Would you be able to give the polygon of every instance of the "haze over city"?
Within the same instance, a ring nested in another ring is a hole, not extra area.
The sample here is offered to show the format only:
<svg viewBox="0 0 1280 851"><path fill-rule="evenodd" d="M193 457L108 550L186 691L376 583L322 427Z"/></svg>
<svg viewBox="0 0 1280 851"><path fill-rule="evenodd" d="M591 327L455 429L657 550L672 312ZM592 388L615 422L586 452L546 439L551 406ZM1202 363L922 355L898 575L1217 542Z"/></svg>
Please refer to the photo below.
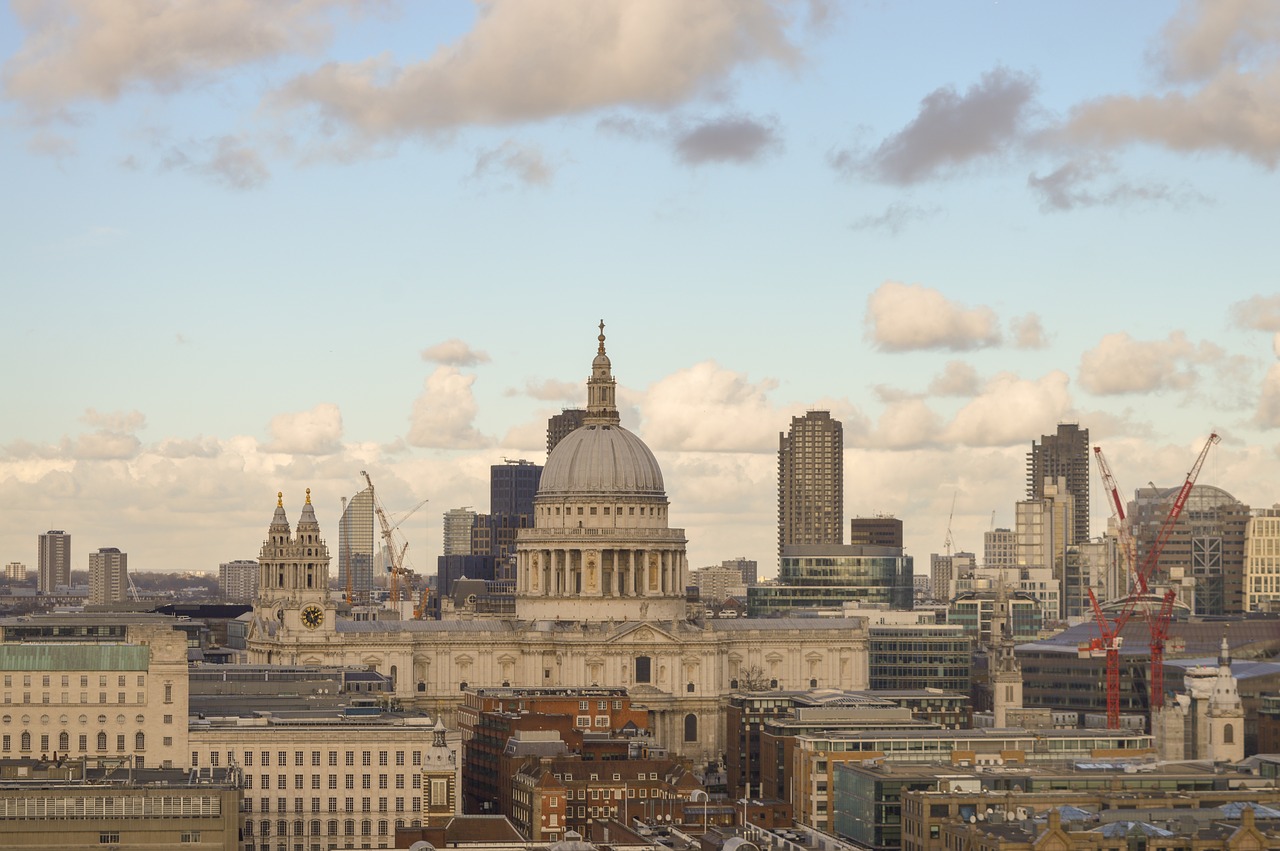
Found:
<svg viewBox="0 0 1280 851"><path fill-rule="evenodd" d="M743 554L771 573L776 558L777 434L806 409L828 409L845 424L845 514L901 516L918 571L942 548L952 501L955 546L977 552L990 525L1010 526L1031 442L1067 420L1089 428L1125 488L1178 485L1211 430L1224 436L1199 477L1258 507L1280 501L1280 302L1275 227L1280 7L1264 2L897 5L745 2L525 2L174 4L147 16L130 5L68 0L0 9L5 324L0 432L0 562L34 562L37 533L62 528L74 535L76 569L99 546L127 550L130 570L214 570L220 561L256 557L279 490L293 518L311 487L322 531L336 544L339 498L360 491L367 468L392 512L431 500L403 529L414 569L432 573L444 510L486 504L489 466L510 457L543 462L547 416L585 401L584 384L602 316L626 425L656 452L693 568ZM1093 499L1093 534L1104 530L1106 501Z"/></svg>

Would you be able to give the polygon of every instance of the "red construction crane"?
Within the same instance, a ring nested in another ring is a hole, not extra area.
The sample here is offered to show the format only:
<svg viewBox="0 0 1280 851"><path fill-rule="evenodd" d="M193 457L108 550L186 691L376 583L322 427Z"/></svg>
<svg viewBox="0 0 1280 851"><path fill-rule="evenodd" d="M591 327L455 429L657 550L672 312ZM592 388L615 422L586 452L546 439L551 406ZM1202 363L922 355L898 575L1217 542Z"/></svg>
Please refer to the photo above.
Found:
<svg viewBox="0 0 1280 851"><path fill-rule="evenodd" d="M1137 587L1131 590L1114 622L1108 621L1090 587L1089 596L1101 636L1097 645L1106 655L1106 686L1108 729L1120 729L1119 686L1119 659L1123 628L1132 616L1139 601L1149 595L1148 579L1152 576L1161 554L1184 508L1210 448L1221 440L1216 433L1210 436L1183 484L1142 564L1135 572ZM1164 596L1160 610L1154 617L1148 613L1151 660L1151 708L1156 709L1163 707L1163 653L1177 593L1170 588ZM1119 496L1116 490L1112 498L1118 502Z"/></svg>
<svg viewBox="0 0 1280 851"><path fill-rule="evenodd" d="M1135 555L1134 544L1129 522L1126 516L1120 490L1100 446L1094 446L1095 460L1096 460L1104 486L1110 497L1111 516L1116 526L1125 585L1132 592L1135 582L1131 574L1135 571Z"/></svg>

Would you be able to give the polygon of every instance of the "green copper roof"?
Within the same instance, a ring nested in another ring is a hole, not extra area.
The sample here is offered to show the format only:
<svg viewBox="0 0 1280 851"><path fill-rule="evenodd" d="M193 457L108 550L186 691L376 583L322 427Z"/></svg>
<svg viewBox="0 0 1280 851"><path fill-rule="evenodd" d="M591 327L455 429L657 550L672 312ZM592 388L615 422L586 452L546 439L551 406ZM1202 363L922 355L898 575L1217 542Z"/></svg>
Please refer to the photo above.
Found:
<svg viewBox="0 0 1280 851"><path fill-rule="evenodd" d="M0 671L147 671L149 664L149 647L143 646L108 644L0 644Z"/></svg>

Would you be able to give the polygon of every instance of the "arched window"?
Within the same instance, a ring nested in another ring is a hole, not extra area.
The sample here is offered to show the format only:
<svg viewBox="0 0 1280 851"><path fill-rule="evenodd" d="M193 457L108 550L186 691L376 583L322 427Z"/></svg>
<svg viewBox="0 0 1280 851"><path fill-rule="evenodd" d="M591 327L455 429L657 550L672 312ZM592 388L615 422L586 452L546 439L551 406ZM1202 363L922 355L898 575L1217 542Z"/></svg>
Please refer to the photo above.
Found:
<svg viewBox="0 0 1280 851"><path fill-rule="evenodd" d="M1229 723L1224 725L1223 732L1223 744L1234 744L1234 730L1232 724Z"/></svg>
<svg viewBox="0 0 1280 851"><path fill-rule="evenodd" d="M338 820L329 820L327 827L327 835L331 837L338 835Z"/></svg>
<svg viewBox="0 0 1280 851"><path fill-rule="evenodd" d="M97 750L104 751L107 749L107 734L104 732L99 732L97 736Z"/></svg>
<svg viewBox="0 0 1280 851"><path fill-rule="evenodd" d="M59 734L59 750L64 752L70 750L70 737L68 732L64 731Z"/></svg>
<svg viewBox="0 0 1280 851"><path fill-rule="evenodd" d="M21 734L20 741L20 747L22 751L30 751L31 747L31 735L29 731L25 731Z"/></svg>
<svg viewBox="0 0 1280 851"><path fill-rule="evenodd" d="M362 836L372 836L372 820L364 820L361 824L361 832Z"/></svg>
<svg viewBox="0 0 1280 851"><path fill-rule="evenodd" d="M684 717L684 742L696 742L698 739L698 720L696 714L690 713Z"/></svg>
<svg viewBox="0 0 1280 851"><path fill-rule="evenodd" d="M321 821L317 819L311 821L309 827L310 836L321 836Z"/></svg>
<svg viewBox="0 0 1280 851"><path fill-rule="evenodd" d="M425 682L419 681L417 685L417 692L426 692L426 686Z"/></svg>
<svg viewBox="0 0 1280 851"><path fill-rule="evenodd" d="M135 750L140 751L145 750L145 735L142 731L138 731L135 736Z"/></svg>

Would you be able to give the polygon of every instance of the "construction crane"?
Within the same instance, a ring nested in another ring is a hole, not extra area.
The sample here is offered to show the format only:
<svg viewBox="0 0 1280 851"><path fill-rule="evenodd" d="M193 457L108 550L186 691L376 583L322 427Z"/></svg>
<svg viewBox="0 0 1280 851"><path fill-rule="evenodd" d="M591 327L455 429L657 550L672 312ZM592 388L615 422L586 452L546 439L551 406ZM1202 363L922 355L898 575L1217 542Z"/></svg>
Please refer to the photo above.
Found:
<svg viewBox="0 0 1280 851"><path fill-rule="evenodd" d="M1133 539L1129 522L1126 516L1121 492L1103 453L1101 446L1094 446L1095 457L1104 486L1110 498L1111 519L1115 522L1120 549L1122 573L1127 588L1131 594L1136 584L1132 574L1135 572L1136 562Z"/></svg>
<svg viewBox="0 0 1280 851"><path fill-rule="evenodd" d="M953 544L952 529L952 522L954 515L954 509L958 492L953 494L953 498L949 515L944 546L945 552L948 558L951 556Z"/></svg>
<svg viewBox="0 0 1280 851"><path fill-rule="evenodd" d="M1119 685L1119 659L1123 629L1134 613L1138 602L1149 595L1149 580L1153 574L1160 556L1184 508L1210 448L1221 440L1216 433L1210 436L1183 484L1156 537L1135 574L1136 585L1126 597L1120 612L1112 623L1104 614L1091 587L1088 592L1101 637L1092 644L1094 650L1105 653L1106 664L1107 729L1120 729ZM1177 593L1170 588L1164 596L1160 611L1153 617L1148 614L1151 639L1151 708L1157 709L1163 706L1163 651Z"/></svg>
<svg viewBox="0 0 1280 851"><path fill-rule="evenodd" d="M424 504L425 500L417 505L396 524L391 523L374 487L370 475L365 471L360 472L365 479L372 497L375 513L381 526L383 542L391 561L390 571L391 577L390 601L393 605L400 603L400 578L404 571L403 560L408 547L408 541L398 546L394 537L395 529L414 512Z"/></svg>

